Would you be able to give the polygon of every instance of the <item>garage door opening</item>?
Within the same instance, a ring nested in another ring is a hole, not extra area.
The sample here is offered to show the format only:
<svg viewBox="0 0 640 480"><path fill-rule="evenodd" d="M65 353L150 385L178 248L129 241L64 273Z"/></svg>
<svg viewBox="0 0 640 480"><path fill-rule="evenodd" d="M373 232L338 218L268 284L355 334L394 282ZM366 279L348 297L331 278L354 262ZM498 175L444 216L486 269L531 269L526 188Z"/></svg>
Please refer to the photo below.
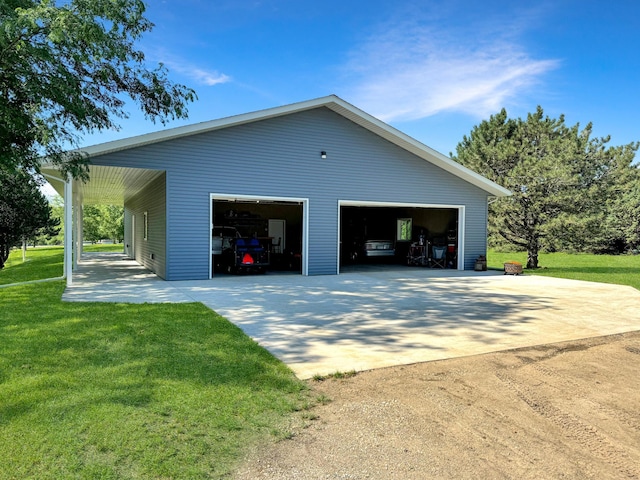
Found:
<svg viewBox="0 0 640 480"><path fill-rule="evenodd" d="M340 212L340 268L361 265L404 265L459 269L461 264L460 222L463 209L459 207L447 206L410 206L398 205L346 204L341 201Z"/></svg>
<svg viewBox="0 0 640 480"><path fill-rule="evenodd" d="M232 274L261 274L269 272L285 272L306 274L305 200L216 196L211 197L211 275Z"/></svg>

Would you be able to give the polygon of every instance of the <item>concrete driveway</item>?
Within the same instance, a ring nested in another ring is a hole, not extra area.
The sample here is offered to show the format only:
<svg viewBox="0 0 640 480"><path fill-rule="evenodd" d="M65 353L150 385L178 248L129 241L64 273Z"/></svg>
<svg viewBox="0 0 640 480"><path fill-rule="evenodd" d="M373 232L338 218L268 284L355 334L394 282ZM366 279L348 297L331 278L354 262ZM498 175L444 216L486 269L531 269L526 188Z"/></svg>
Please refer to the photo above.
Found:
<svg viewBox="0 0 640 480"><path fill-rule="evenodd" d="M630 287L532 276L505 276L498 272L463 272L404 267L375 272L362 271L332 276L304 277L297 275L233 276L206 281L165 282L151 275L140 273L118 281L106 275L103 281L97 280L99 268L92 264L93 276L82 277L82 268L89 267L89 262L83 262L73 285L64 295L64 300L133 301L117 293L135 292L135 301L199 301L229 319L291 368L301 379L340 371L361 370L465 356L507 349L640 330L640 291ZM136 277L140 283L136 289Z"/></svg>

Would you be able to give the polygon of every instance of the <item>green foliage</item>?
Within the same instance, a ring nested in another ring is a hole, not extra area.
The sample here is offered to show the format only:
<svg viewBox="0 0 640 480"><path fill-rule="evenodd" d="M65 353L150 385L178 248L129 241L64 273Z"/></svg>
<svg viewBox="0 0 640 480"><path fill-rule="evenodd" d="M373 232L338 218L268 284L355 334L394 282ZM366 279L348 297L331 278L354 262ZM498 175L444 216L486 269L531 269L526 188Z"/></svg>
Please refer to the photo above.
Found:
<svg viewBox="0 0 640 480"><path fill-rule="evenodd" d="M550 119L539 106L535 113L529 114L526 119L509 119L505 110L478 125L457 145L457 161L512 191L513 195L493 202L489 208L489 222L490 244L500 246L505 242L528 252L527 268L536 268L538 264L538 252L542 249L584 251L594 250L608 241L609 233L604 226L608 211L608 200L628 178L633 168L631 164L639 144L635 143L619 147L608 147L609 138L591 138L592 124L580 130L579 125L565 126L564 117Z"/></svg>
<svg viewBox="0 0 640 480"><path fill-rule="evenodd" d="M141 0L70 0L57 5L55 0L7 0L0 4L0 163L7 169L37 169L44 155L49 162L61 166L63 174L70 173L76 178L86 178L88 174L86 158L78 152L66 153L67 145L77 145L80 134L118 128L116 118L127 118L126 96L138 104L147 118L164 123L168 120L187 117L186 104L195 99L194 90L168 81L166 68L162 64L153 70L146 68L144 53L136 48L136 44L154 25L144 17L145 5Z"/></svg>
<svg viewBox="0 0 640 480"><path fill-rule="evenodd" d="M636 166L633 170L628 181L620 186L620 189L612 195L608 201L608 214L606 220L606 224L610 243L620 243L633 250L640 250L640 170Z"/></svg>
<svg viewBox="0 0 640 480"><path fill-rule="evenodd" d="M64 211L63 198L56 194L54 197L49 199L49 203L51 210L51 218L58 223L59 229L58 233L54 235L41 235L31 240L30 244L34 246L39 245L62 245L64 238Z"/></svg>
<svg viewBox="0 0 640 480"><path fill-rule="evenodd" d="M226 478L253 445L271 438L272 431L285 438L293 415L309 402L306 385L295 378L291 371L232 324L201 304L119 304L62 302L63 281L4 288L0 295L0 445L2 456L1 478Z"/></svg>
<svg viewBox="0 0 640 480"><path fill-rule="evenodd" d="M83 207L83 235L85 240L94 243L102 239L102 234L100 226L101 219L100 216L100 212L97 206L91 205L87 205Z"/></svg>
<svg viewBox="0 0 640 480"><path fill-rule="evenodd" d="M88 205L83 207L83 233L86 240L94 243L104 239L110 239L117 243L123 242L124 234L124 208L119 206L111 205Z"/></svg>
<svg viewBox="0 0 640 480"><path fill-rule="evenodd" d="M58 221L51 217L51 209L45 196L40 192L38 183L32 176L22 171L17 171L12 173L0 168L0 269L2 269L12 247L40 235L50 236L58 233Z"/></svg>
<svg viewBox="0 0 640 480"><path fill-rule="evenodd" d="M124 238L124 207L113 205L102 205L103 230L104 238L111 239L116 243L121 243Z"/></svg>

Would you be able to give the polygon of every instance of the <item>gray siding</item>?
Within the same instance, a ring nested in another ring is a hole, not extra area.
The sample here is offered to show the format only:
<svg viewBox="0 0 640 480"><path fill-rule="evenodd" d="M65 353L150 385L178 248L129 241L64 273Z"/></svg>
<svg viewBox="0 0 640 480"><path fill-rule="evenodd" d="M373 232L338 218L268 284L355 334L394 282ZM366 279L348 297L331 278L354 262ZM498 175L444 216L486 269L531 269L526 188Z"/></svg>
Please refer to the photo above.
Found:
<svg viewBox="0 0 640 480"><path fill-rule="evenodd" d="M132 198L125 200L125 251L138 262L162 278L167 278L166 231L166 198L165 175L161 175L144 187L142 192ZM146 240L144 236L144 217L145 211L147 215L148 228ZM131 232L131 218L135 214L135 232ZM132 242L132 235L135 235L135 241Z"/></svg>
<svg viewBox="0 0 640 480"><path fill-rule="evenodd" d="M98 157L92 160L95 164L166 170L167 280L209 278L210 193L221 193L286 197L309 198L309 275L334 274L337 268L338 200L454 205L466 206L465 245L464 267L470 270L477 255L486 253L486 237L487 193L394 145L325 107L150 145ZM136 217L137 228L142 228L142 217ZM320 151L327 151L327 159L320 159Z"/></svg>

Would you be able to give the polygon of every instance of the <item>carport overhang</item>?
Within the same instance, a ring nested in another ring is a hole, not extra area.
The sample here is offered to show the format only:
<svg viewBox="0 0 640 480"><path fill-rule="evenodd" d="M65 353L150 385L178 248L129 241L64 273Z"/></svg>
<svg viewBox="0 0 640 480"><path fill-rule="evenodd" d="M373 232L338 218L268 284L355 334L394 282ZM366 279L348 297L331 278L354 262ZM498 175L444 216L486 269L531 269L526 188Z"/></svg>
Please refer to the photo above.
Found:
<svg viewBox="0 0 640 480"><path fill-rule="evenodd" d="M63 199L64 203L64 274L68 287L73 283L73 271L77 266L77 262L82 253L83 237L82 210L84 205L105 204L124 206L126 201L139 193L147 184L155 179L165 171L159 170L93 165L89 166L89 180L85 182L71 179L65 179L58 169L51 165L44 165L41 169L41 173Z"/></svg>

